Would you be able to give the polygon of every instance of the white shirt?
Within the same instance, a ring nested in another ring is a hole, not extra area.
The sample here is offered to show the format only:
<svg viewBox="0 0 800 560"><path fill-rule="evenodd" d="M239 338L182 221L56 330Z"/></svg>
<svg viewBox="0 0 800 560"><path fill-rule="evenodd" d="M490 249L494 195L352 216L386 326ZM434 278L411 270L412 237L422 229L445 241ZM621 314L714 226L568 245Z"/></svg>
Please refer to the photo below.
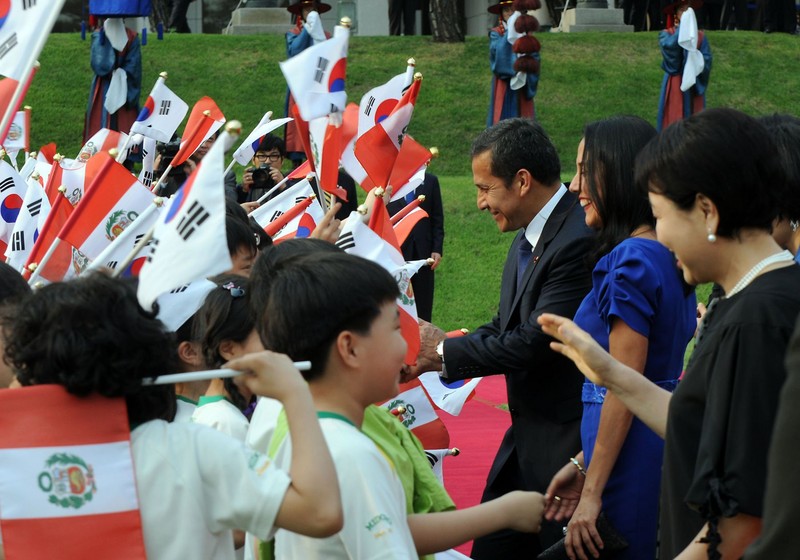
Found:
<svg viewBox="0 0 800 560"><path fill-rule="evenodd" d="M329 538L316 539L281 530L276 533L276 559L329 560L417 559L416 549L408 526L405 495L402 485L392 466L373 441L344 419L321 417L320 425L334 462L343 503L344 525L342 531ZM291 442L288 436L278 449L275 464L288 470L291 457Z"/></svg>
<svg viewBox="0 0 800 560"><path fill-rule="evenodd" d="M147 557L151 560L185 558L196 560L234 560L232 528L240 528L267 540L271 536L276 516L290 483L289 476L278 468L265 456L248 449L241 443L207 427L189 423L169 423L155 419L139 426L131 432L132 451Z"/></svg>
<svg viewBox="0 0 800 560"><path fill-rule="evenodd" d="M176 415L172 422L190 422L193 414L197 406L194 402L180 395L177 395L177 404Z"/></svg>
<svg viewBox="0 0 800 560"><path fill-rule="evenodd" d="M208 397L204 396L199 399L198 405L192 415L191 422L206 425L231 437L241 442L245 441L249 424L247 419L239 409L222 396L216 396Z"/></svg>
<svg viewBox="0 0 800 560"><path fill-rule="evenodd" d="M540 238L547 221L558 203L567 191L567 188L562 184L547 203L541 209L525 229L524 235L533 248L535 248Z"/></svg>
<svg viewBox="0 0 800 560"><path fill-rule="evenodd" d="M277 425L279 415L283 407L280 401L266 397L259 397L257 406L251 418L245 441L249 447L262 453L267 453L270 441Z"/></svg>

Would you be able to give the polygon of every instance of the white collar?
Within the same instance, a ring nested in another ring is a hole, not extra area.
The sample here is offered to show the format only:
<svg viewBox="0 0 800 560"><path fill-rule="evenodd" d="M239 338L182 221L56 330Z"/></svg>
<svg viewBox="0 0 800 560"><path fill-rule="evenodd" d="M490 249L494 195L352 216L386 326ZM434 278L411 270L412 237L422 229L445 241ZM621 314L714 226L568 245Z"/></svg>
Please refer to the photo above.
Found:
<svg viewBox="0 0 800 560"><path fill-rule="evenodd" d="M562 183L558 189L532 220L525 229L524 234L526 238L533 248L535 248L540 238L545 225L550 216L558 203L567 191L567 189Z"/></svg>

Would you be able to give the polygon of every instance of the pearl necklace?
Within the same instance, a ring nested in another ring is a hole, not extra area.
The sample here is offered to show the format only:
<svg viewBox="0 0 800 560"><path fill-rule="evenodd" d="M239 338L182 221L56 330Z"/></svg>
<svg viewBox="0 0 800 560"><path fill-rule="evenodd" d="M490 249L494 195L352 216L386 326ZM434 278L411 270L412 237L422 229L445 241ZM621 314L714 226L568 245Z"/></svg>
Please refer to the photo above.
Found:
<svg viewBox="0 0 800 560"><path fill-rule="evenodd" d="M785 250L778 253L773 254L759 262L743 276L725 297L730 298L745 288L767 267L773 264L784 262L790 262L794 260L793 256L789 251Z"/></svg>

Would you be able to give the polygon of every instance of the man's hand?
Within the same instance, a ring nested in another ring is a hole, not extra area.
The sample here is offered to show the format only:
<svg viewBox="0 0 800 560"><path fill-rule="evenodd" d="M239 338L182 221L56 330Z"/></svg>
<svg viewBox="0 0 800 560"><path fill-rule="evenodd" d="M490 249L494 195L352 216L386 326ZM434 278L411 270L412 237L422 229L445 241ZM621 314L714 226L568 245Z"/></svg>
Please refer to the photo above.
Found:
<svg viewBox="0 0 800 560"><path fill-rule="evenodd" d="M431 253L430 257L433 261L433 262L430 266L431 270L435 270L439 265L442 259L442 255L439 253L435 252Z"/></svg>
<svg viewBox="0 0 800 560"><path fill-rule="evenodd" d="M403 371L401 382L407 382L416 378L423 373L430 371L442 371L442 361L436 351L437 345L447 337L443 330L429 322L423 320L419 320L420 328L420 350L417 359L416 364Z"/></svg>
<svg viewBox="0 0 800 560"><path fill-rule="evenodd" d="M243 176L242 183L242 191L246 193L250 191L253 185L253 178L252 176L254 168L250 167L245 169Z"/></svg>
<svg viewBox="0 0 800 560"><path fill-rule="evenodd" d="M275 184L279 183L284 179L284 175L281 172L279 168L271 166L269 170L269 174Z"/></svg>

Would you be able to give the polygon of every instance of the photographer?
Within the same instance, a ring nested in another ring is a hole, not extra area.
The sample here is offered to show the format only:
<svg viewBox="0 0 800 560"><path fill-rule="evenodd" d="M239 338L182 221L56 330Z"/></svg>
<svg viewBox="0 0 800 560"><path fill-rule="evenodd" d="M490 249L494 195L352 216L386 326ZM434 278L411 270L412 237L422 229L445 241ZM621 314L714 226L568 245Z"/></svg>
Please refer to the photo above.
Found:
<svg viewBox="0 0 800 560"><path fill-rule="evenodd" d="M284 141L280 138L271 134L267 134L257 149L252 160L253 166L246 168L243 175L242 183L236 185L236 198L239 203L256 201L278 183L285 178L281 170L286 154Z"/></svg>

